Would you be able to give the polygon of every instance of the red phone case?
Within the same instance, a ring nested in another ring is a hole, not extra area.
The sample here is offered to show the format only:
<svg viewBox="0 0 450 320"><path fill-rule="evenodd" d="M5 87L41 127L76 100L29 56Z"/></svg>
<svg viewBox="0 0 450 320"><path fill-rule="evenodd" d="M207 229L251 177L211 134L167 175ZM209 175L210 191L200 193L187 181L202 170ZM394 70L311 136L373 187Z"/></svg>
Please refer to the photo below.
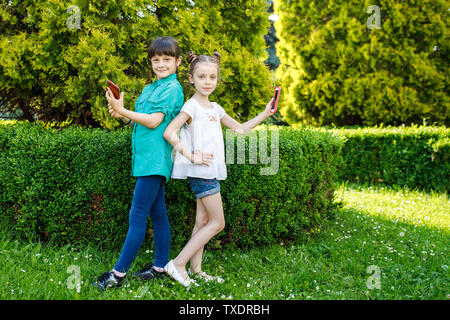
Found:
<svg viewBox="0 0 450 320"><path fill-rule="evenodd" d="M120 97L119 91L119 87L115 84L112 81L108 80L108 86L111 90L116 99L119 99Z"/></svg>
<svg viewBox="0 0 450 320"><path fill-rule="evenodd" d="M276 112L280 95L281 87L279 86L277 86L274 93L272 105L271 112L272 114Z"/></svg>

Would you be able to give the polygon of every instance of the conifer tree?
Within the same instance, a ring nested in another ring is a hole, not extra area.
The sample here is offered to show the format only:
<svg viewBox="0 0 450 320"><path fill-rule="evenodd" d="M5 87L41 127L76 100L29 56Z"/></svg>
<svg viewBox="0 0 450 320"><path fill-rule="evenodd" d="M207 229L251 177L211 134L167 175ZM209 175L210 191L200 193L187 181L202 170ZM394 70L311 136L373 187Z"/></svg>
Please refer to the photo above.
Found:
<svg viewBox="0 0 450 320"><path fill-rule="evenodd" d="M276 52L275 45L278 40L276 36L276 31L275 31L273 19L269 16L270 24L269 32L264 37L265 41L266 39L266 44L267 48L266 50L269 56L265 63L269 66L272 71L276 70L280 62L277 56L276 57ZM271 0L269 2L270 4L270 8L269 6L268 12L272 17L273 15L273 1Z"/></svg>
<svg viewBox="0 0 450 320"><path fill-rule="evenodd" d="M381 123L395 125L427 122L428 123L449 124L450 107L449 90L449 8L447 0L407 0L403 1L391 0L275 0L275 12L280 19L274 23L279 40L277 44L277 54L281 62L276 74L283 87L281 113L290 124L299 123L348 125L359 124L372 125Z"/></svg>

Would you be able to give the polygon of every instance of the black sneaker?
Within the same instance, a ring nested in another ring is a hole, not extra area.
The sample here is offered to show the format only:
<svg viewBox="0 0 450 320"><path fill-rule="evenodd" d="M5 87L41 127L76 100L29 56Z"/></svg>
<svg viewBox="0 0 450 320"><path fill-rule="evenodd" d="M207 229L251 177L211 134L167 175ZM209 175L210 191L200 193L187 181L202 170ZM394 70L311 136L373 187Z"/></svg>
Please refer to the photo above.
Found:
<svg viewBox="0 0 450 320"><path fill-rule="evenodd" d="M142 280L151 280L155 278L160 279L167 277L167 274L164 272L159 272L154 269L152 263L147 263L140 272L134 273L132 275Z"/></svg>
<svg viewBox="0 0 450 320"><path fill-rule="evenodd" d="M99 277L96 282L91 285L96 286L99 290L103 290L107 288L110 288L121 287L124 277L119 277L115 275L113 271L109 271L111 272L106 272L99 276Z"/></svg>

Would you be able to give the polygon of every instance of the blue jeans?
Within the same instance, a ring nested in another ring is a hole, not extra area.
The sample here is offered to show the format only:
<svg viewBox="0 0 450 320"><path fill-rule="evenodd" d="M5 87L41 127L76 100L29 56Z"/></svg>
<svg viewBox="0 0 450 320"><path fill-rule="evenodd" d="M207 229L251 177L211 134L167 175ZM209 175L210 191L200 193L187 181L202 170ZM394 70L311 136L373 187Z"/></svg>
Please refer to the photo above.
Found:
<svg viewBox="0 0 450 320"><path fill-rule="evenodd" d="M156 175L148 176L138 177L136 183L131 207L129 217L129 229L119 259L114 267L115 271L126 273L137 254L145 237L147 220L149 214L152 220L154 235L155 255L154 266L163 268L168 262L170 242L170 227L165 204L165 200L164 185L165 177Z"/></svg>

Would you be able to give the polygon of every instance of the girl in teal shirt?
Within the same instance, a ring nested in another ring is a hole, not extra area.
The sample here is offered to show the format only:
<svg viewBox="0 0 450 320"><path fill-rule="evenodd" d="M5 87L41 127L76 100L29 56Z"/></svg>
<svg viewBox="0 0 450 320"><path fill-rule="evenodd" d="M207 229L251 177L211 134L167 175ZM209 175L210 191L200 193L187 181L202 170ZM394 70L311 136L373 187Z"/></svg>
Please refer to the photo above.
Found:
<svg viewBox="0 0 450 320"><path fill-rule="evenodd" d="M154 229L155 253L155 261L144 266L143 271L133 274L139 278L147 280L164 276L164 267L168 262L170 242L170 228L165 205L164 183L168 181L173 165L171 154L172 146L162 137L167 126L178 113L183 105L184 99L182 88L177 79L176 71L182 60L181 51L176 41L170 37L160 37L153 41L149 49L149 58L157 80L150 85L146 86L136 102L134 112L124 108L123 104L124 92L121 93L120 99L115 99L109 88L106 94L110 114L115 118L119 118L127 124L133 124L132 143L132 175L137 177L132 204L129 215L129 228L120 257L112 270L101 275L95 284L99 289L121 286L124 278L141 245L145 235L147 217L151 217Z"/></svg>

